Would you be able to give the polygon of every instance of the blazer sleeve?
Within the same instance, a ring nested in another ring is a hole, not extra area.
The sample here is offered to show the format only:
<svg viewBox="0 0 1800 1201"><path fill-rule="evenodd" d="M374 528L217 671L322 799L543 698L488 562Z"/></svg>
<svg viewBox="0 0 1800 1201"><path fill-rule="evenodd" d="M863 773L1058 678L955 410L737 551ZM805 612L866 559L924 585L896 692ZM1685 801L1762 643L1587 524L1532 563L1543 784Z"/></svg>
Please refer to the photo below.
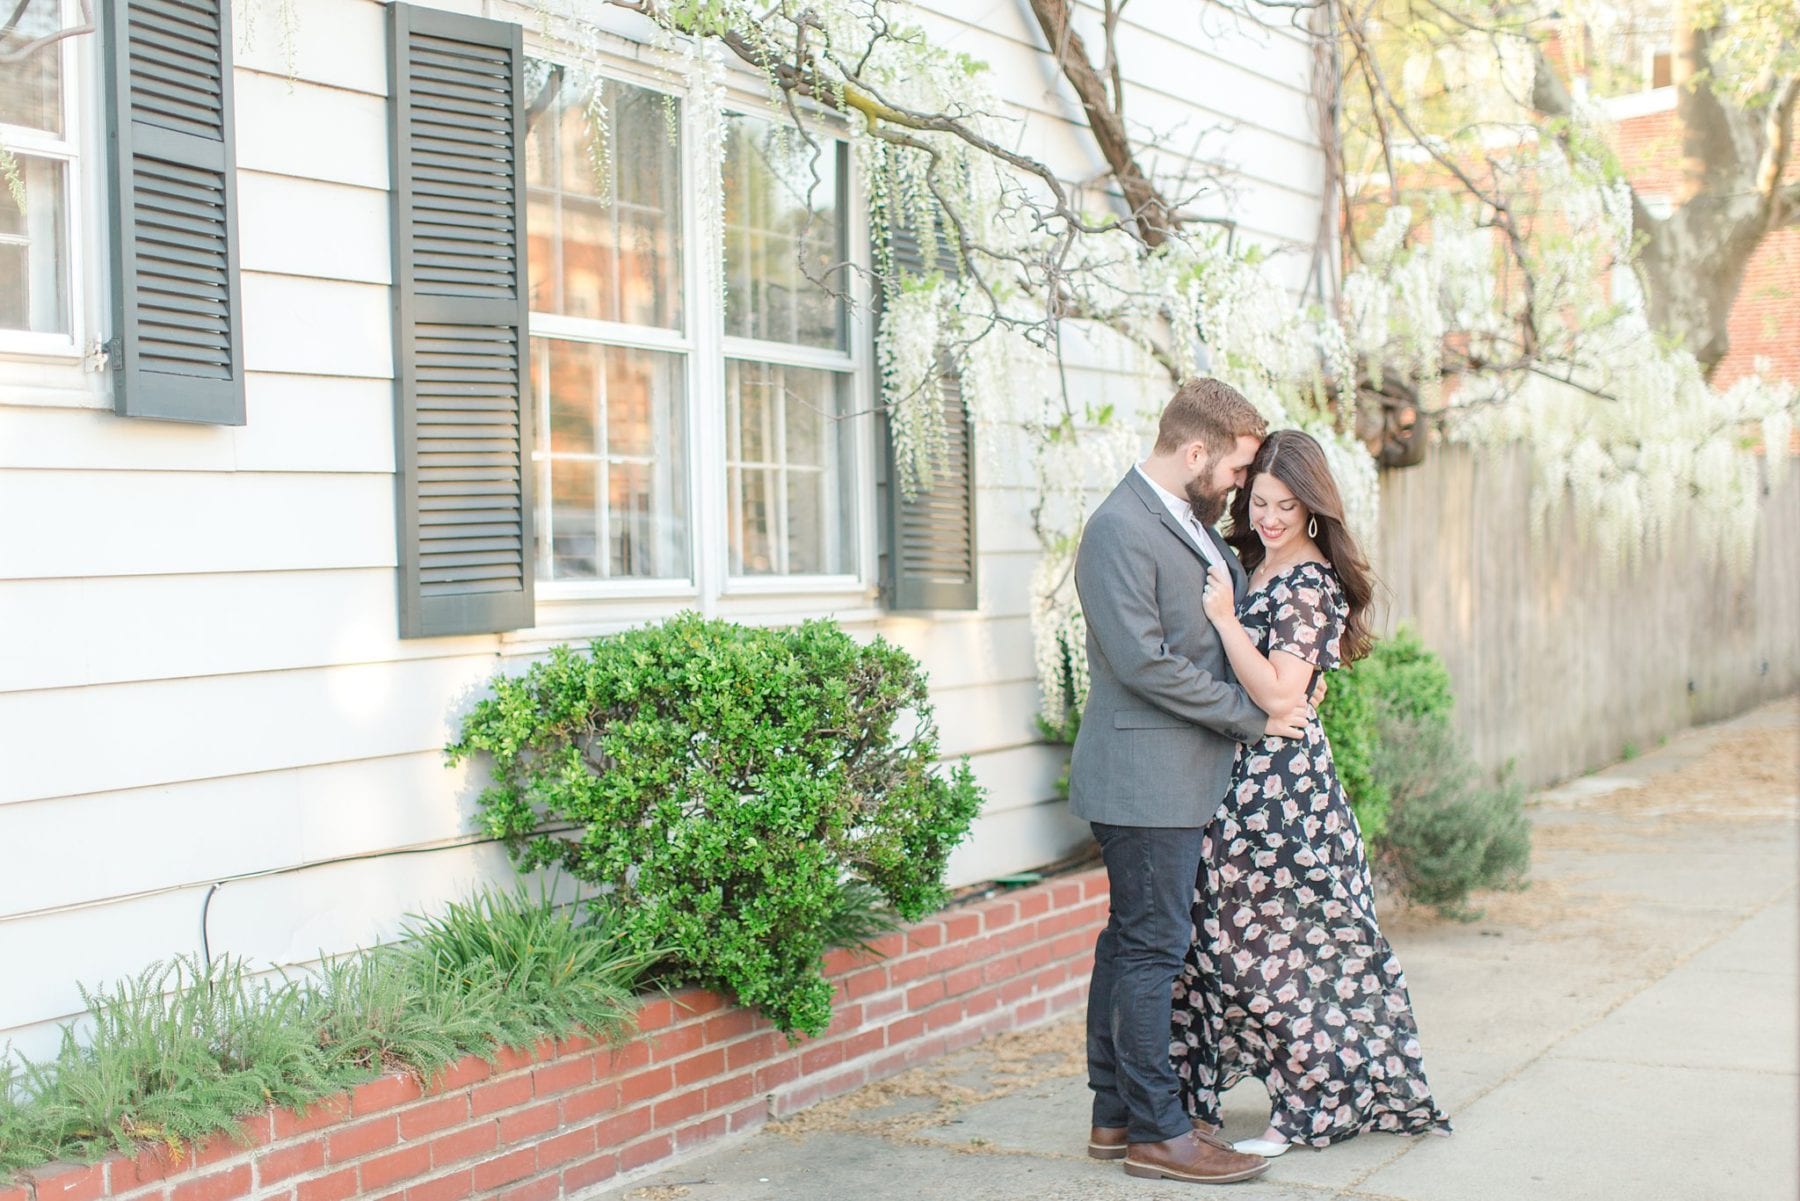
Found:
<svg viewBox="0 0 1800 1201"><path fill-rule="evenodd" d="M1239 742L1254 742L1262 733L1268 717L1239 685L1218 679L1189 659L1170 650L1155 598L1156 558L1138 528L1106 514L1097 514L1084 533L1077 556L1076 583L1086 624L1122 685L1150 704L1174 716L1212 730Z"/></svg>

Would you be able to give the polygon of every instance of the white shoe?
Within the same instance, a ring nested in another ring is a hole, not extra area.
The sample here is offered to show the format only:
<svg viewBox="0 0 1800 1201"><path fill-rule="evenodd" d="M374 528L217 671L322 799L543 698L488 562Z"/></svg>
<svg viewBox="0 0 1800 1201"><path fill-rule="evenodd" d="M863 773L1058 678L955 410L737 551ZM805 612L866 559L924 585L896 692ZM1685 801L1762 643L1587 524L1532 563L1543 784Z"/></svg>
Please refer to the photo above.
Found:
<svg viewBox="0 0 1800 1201"><path fill-rule="evenodd" d="M1256 1155L1266 1159L1277 1158L1286 1152L1292 1144L1285 1142L1274 1142L1256 1138L1237 1141L1233 1145L1233 1149L1240 1153Z"/></svg>

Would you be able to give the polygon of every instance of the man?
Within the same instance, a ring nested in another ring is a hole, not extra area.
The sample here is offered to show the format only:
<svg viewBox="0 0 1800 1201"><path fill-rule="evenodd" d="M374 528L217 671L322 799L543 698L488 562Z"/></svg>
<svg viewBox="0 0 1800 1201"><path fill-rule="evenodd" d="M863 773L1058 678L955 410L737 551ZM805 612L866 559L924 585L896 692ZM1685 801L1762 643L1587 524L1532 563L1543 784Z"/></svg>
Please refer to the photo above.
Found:
<svg viewBox="0 0 1800 1201"><path fill-rule="evenodd" d="M1225 566L1241 599L1247 586L1246 573L1212 528L1234 488L1241 487L1267 426L1243 395L1215 378L1183 383L1162 413L1153 454L1128 474L1088 522L1077 554L1076 581L1086 622L1091 686L1073 752L1070 792L1073 815L1089 821L1100 845L1111 888L1110 917L1097 942L1088 1009L1089 1082L1094 1094L1090 1156L1123 1160L1130 1175L1206 1183L1245 1181L1266 1171L1265 1159L1235 1152L1212 1128L1192 1124L1181 1104L1170 1053L1172 989L1190 944L1190 912L1205 828L1225 796L1237 748L1266 734L1300 737L1309 711L1266 715L1237 683L1201 601L1209 564Z"/></svg>

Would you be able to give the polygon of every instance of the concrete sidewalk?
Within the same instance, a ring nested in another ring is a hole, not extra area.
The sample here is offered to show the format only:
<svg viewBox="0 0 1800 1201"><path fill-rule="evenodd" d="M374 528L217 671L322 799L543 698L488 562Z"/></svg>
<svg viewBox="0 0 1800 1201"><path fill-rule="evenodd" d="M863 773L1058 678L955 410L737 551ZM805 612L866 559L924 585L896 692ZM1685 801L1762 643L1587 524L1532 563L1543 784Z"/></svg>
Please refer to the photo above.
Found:
<svg viewBox="0 0 1800 1201"><path fill-rule="evenodd" d="M1407 970L1433 1088L1458 1128L1453 1138L1365 1136L1322 1152L1289 1151L1262 1180L1225 1189L1135 1180L1082 1154L1088 1112L1078 1021L1011 1034L812 1109L734 1144L600 1194L609 1201L1100 1201L1225 1196L1251 1201L1336 1198L1471 1201L1541 1198L1607 1201L1792 1201L1800 1187L1796 1142L1800 1105L1797 896L1800 766L1800 705L1792 699L1674 739L1665 748L1534 798L1534 882L1526 892L1485 897L1486 917L1467 926L1396 910L1383 923ZM1268 1106L1260 1085L1249 1081L1227 1097L1227 1134L1243 1138L1262 1130Z"/></svg>

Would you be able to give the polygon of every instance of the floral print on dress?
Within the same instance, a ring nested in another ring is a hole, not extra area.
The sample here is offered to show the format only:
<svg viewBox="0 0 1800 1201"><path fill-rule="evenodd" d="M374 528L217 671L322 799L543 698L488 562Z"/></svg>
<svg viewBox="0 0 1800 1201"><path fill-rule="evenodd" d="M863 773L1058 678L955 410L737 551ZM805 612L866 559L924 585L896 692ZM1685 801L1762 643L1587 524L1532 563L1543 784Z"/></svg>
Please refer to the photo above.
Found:
<svg viewBox="0 0 1800 1201"><path fill-rule="evenodd" d="M1267 739L1240 748L1229 793L1206 833L1193 910L1195 936L1174 993L1172 1053L1189 1115L1219 1124L1221 1095L1246 1076L1264 1080L1271 1097L1270 1124L1292 1142L1322 1147L1370 1129L1410 1134L1451 1128L1426 1084L1416 1026L1402 969L1377 925L1372 881L1358 825L1337 777L1322 725L1315 716L1299 740ZM1348 607L1335 572L1316 561L1286 569L1244 600L1238 617L1261 652L1289 651L1324 671L1337 666Z"/></svg>

